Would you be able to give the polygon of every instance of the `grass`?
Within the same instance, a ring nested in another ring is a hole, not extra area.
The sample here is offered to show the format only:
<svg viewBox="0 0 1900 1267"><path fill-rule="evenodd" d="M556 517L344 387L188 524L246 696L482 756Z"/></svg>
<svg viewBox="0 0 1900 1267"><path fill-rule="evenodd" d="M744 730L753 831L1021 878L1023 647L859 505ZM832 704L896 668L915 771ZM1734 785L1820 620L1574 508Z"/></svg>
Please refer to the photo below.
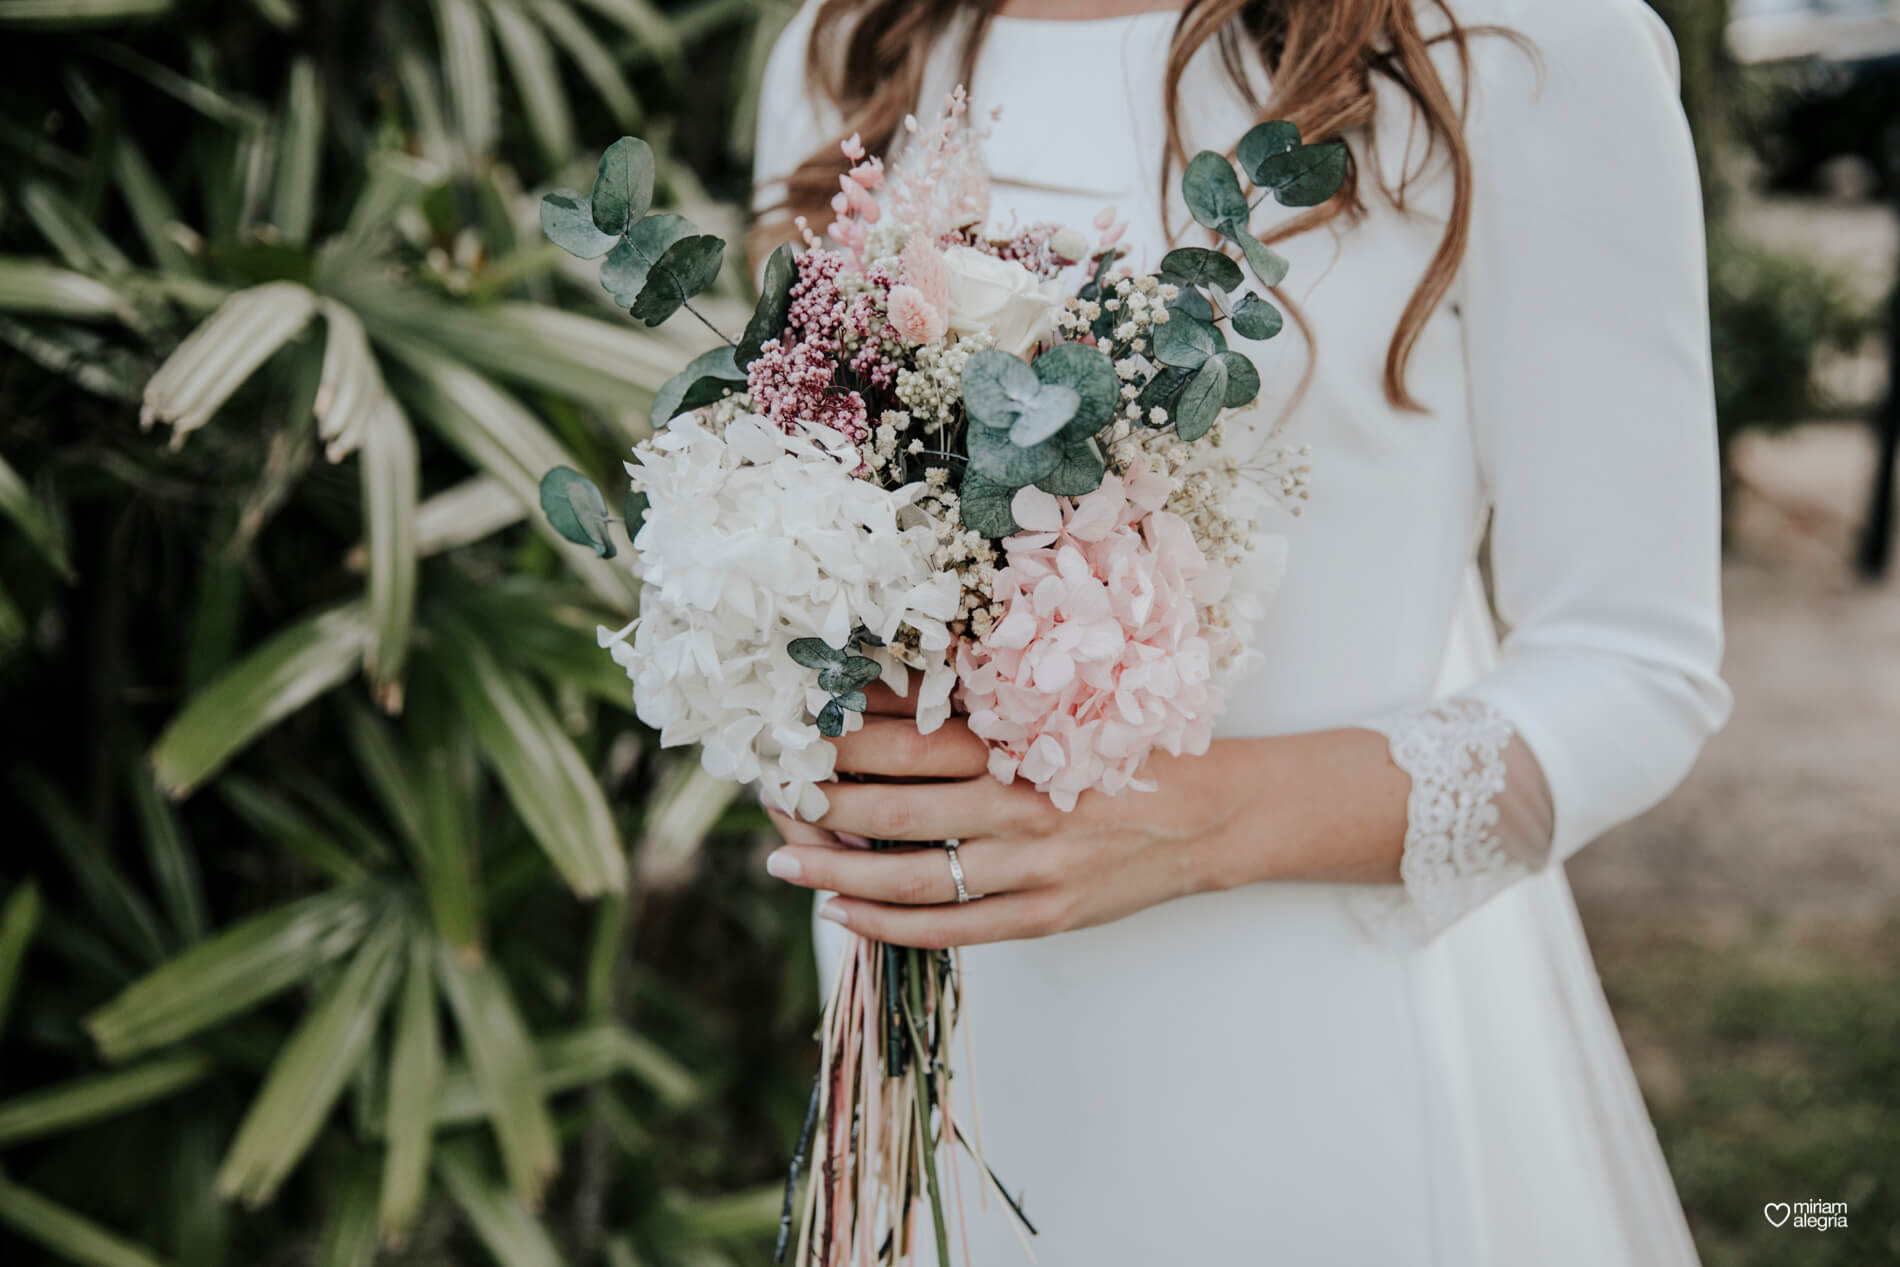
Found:
<svg viewBox="0 0 1900 1267"><path fill-rule="evenodd" d="M1705 1267L1862 1267L1900 1263L1900 926L1863 941L1791 937L1768 926L1721 944L1675 936L1599 951L1599 970L1638 1072ZM1769 1224L1763 1204L1804 1200L1847 1203L1848 1228L1821 1231Z"/></svg>

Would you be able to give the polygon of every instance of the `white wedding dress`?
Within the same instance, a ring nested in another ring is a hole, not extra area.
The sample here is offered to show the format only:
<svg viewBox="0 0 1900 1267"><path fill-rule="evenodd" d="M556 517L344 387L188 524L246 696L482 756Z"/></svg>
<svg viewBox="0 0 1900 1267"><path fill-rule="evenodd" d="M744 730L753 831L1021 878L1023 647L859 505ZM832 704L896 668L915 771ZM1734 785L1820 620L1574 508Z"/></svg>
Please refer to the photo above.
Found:
<svg viewBox="0 0 1900 1267"><path fill-rule="evenodd" d="M1429 413L1397 412L1381 390L1386 346L1440 236L1450 197L1449 166L1434 152L1401 211L1373 191L1369 216L1279 244L1293 265L1286 288L1312 325L1250 349L1265 379L1253 441L1282 413L1311 354L1316 375L1274 443L1312 445L1312 494L1305 515L1272 526L1291 535L1290 566L1261 639L1266 662L1232 691L1219 733L1239 737L1361 724L1382 731L1413 783L1401 887L1264 884L1172 902L1103 927L963 953L985 1154L1040 1229L1033 1251L1047 1267L1255 1264L1372 1267L1677 1267L1697 1261L1680 1208L1596 976L1561 864L1577 848L1665 796L1730 708L1721 680L1717 485L1699 193L1668 32L1639 0L1458 0L1464 23L1500 22L1532 40L1534 58L1498 36L1475 36L1469 138L1474 162L1473 225L1461 276L1416 343L1409 382ZM986 147L996 220L1089 222L1112 203L1150 266L1166 247L1159 205L1163 72L1173 13L1099 21L996 20L970 85L978 112L1001 107ZM783 35L765 79L758 141L760 189L838 135L832 110L807 96L803 66L814 3ZM1208 45L1182 87L1189 148L1229 149L1254 119ZM1391 174L1426 157L1403 95L1384 82L1373 139L1350 138L1358 156ZM1026 1261L999 1202L982 1203L966 1161L967 1244L978 1267ZM1472 559L1489 516L1497 611L1510 630L1500 653ZM953 83L957 39L943 38L918 112L928 115ZM841 930L817 923L822 969L834 972ZM1263 206L1254 227L1292 213Z"/></svg>

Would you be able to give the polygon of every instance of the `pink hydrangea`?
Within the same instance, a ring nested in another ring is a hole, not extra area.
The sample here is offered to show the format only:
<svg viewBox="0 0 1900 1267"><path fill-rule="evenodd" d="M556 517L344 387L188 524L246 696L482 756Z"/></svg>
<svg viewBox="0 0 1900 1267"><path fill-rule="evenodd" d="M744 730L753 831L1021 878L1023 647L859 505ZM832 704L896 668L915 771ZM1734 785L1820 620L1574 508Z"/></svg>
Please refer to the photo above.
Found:
<svg viewBox="0 0 1900 1267"><path fill-rule="evenodd" d="M1067 812L1084 791L1150 787L1137 774L1156 747L1177 755L1205 753L1220 700L1212 689L1213 649L1202 624L1193 584L1208 568L1186 522L1163 509L1170 483L1138 461L1124 477L1106 476L1098 489L1070 503L1029 487L1017 493L1012 510L1024 531L1006 540L1007 560L993 590L1005 613L984 638L958 647L960 698L974 732L990 744L990 771L1005 784L1021 775Z"/></svg>

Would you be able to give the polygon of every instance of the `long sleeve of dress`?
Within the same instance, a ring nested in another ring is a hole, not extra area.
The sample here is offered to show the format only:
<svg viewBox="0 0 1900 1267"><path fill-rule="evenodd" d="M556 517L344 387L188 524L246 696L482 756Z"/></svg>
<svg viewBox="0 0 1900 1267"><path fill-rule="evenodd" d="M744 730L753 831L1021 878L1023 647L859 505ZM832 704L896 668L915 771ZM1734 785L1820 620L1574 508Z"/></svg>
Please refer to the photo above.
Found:
<svg viewBox="0 0 1900 1267"><path fill-rule="evenodd" d="M1368 722L1389 739L1393 760L1413 777L1400 890L1382 896L1384 931L1409 940L1428 938L1528 872L1563 861L1591 839L1655 804L1685 776L1704 741L1727 720L1731 696L1717 674L1722 644L1719 589L1719 501L1700 196L1690 135L1679 103L1676 49L1665 27L1640 0L1515 0L1506 21L1533 42L1534 57L1494 35L1475 37L1470 143L1474 167L1472 231L1459 287L1473 424L1481 475L1493 507L1492 552L1497 608L1508 630L1497 666L1453 697Z"/></svg>

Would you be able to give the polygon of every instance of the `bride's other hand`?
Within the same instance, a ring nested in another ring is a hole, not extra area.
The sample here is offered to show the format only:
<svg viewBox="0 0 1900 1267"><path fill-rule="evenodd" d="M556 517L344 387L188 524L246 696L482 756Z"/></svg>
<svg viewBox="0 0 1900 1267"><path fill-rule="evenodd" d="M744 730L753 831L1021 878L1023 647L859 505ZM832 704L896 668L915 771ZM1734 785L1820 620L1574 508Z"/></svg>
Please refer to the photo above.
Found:
<svg viewBox="0 0 1900 1267"><path fill-rule="evenodd" d="M1002 785L988 775L986 746L960 717L923 736L907 718L877 713L875 699L862 728L837 740L838 770L883 781L843 782L826 789L832 808L814 825L773 814L787 842L767 860L771 874L804 887L838 893L820 913L865 936L895 944L931 948L1034 937L1110 922L1161 902L1265 878L1382 879L1396 867L1396 838L1402 837L1405 780L1384 761L1384 739L1368 731L1342 730L1284 740L1218 740L1204 757L1172 758L1158 754L1144 771L1156 790L1087 794L1066 814L1025 781ZM1309 780L1330 773L1361 781L1381 765L1399 781L1364 799L1363 857L1343 871L1332 867L1338 849L1325 850L1327 874L1314 867L1315 842L1303 838L1317 788ZM970 902L960 904L942 841L956 839ZM919 843L873 851L865 847L872 839Z"/></svg>

